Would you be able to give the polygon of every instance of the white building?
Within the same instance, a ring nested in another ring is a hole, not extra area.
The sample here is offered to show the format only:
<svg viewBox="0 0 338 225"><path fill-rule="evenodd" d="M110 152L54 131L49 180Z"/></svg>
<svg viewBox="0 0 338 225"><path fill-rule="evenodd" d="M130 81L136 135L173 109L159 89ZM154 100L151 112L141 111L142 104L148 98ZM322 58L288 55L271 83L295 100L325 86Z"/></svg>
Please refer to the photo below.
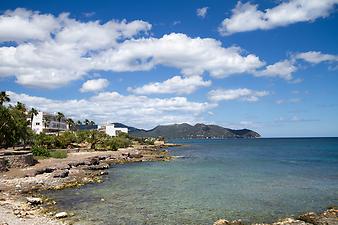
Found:
<svg viewBox="0 0 338 225"><path fill-rule="evenodd" d="M36 133L40 134L41 132L48 133L55 133L55 132L68 130L67 124L65 120L65 118L62 118L60 122L57 119L56 115L50 114L45 112L41 112L39 111L37 115L34 115L32 123L32 130Z"/></svg>
<svg viewBox="0 0 338 225"><path fill-rule="evenodd" d="M115 125L113 124L105 124L107 125L103 125L99 126L98 130L101 131L105 132L107 135L112 136L116 136L119 135L117 134L121 132L125 133L128 133L128 128L115 127Z"/></svg>

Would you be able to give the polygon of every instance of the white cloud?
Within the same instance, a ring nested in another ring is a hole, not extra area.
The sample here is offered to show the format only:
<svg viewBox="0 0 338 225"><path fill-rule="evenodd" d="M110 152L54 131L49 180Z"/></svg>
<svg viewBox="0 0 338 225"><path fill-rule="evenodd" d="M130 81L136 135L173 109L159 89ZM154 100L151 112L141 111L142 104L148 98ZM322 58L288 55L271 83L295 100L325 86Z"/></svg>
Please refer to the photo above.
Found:
<svg viewBox="0 0 338 225"><path fill-rule="evenodd" d="M203 8L198 8L196 11L197 16L204 18L206 17L208 9L208 7L201 7Z"/></svg>
<svg viewBox="0 0 338 225"><path fill-rule="evenodd" d="M32 40L42 40L51 39L50 34L57 29L59 29L59 23L56 18L52 15L48 14L41 14L38 12L29 11L21 8L19 8L13 11L7 10L4 14L0 16L0 41L14 41L18 42Z"/></svg>
<svg viewBox="0 0 338 225"><path fill-rule="evenodd" d="M273 28L301 22L310 22L320 18L325 18L331 13L338 2L338 0L290 0L288 1L284 1L275 7L262 11L257 9L259 5L251 4L250 2L244 3L238 2L236 6L232 11L231 17L224 19L219 28L219 32L223 35L229 35L235 33L256 30L260 29L263 30L273 29Z"/></svg>
<svg viewBox="0 0 338 225"><path fill-rule="evenodd" d="M245 88L240 88L238 89L221 89L213 90L208 93L208 98L212 101L216 102L221 101L240 100L252 102L258 101L260 97L263 97L269 95L269 91L257 91Z"/></svg>
<svg viewBox="0 0 338 225"><path fill-rule="evenodd" d="M172 33L159 38L145 38L128 40L120 44L117 48L108 50L93 58L93 63L96 69L118 71L130 71L149 70L153 68L157 65L163 65L176 68L181 69L182 74L187 76L200 75L206 72L213 76L218 78L246 72L251 72L265 64L256 56L252 54L246 55L242 55L242 49L238 47L223 48L221 42L211 38L191 38L184 34L176 33Z"/></svg>
<svg viewBox="0 0 338 225"><path fill-rule="evenodd" d="M211 81L204 81L202 77L200 76L183 77L179 76L175 76L171 78L162 82L156 82L147 84L141 87L135 88L128 88L128 92L129 91L135 94L145 95L150 94L163 94L170 93L185 94L189 94L201 87L207 87L211 85Z"/></svg>
<svg viewBox="0 0 338 225"><path fill-rule="evenodd" d="M291 98L289 99L282 99L276 100L276 104L282 104L291 103L293 104L298 103L302 101L302 99L298 98Z"/></svg>
<svg viewBox="0 0 338 225"><path fill-rule="evenodd" d="M102 79L102 78L100 79L96 79L88 80L84 83L80 89L81 92L94 92L101 91L106 88L109 84L109 81L106 79Z"/></svg>
<svg viewBox="0 0 338 225"><path fill-rule="evenodd" d="M305 52L296 54L295 57L297 59L301 59L310 63L317 64L323 62L338 62L338 57L337 55L325 54L322 53L317 51L308 51L310 52Z"/></svg>
<svg viewBox="0 0 338 225"><path fill-rule="evenodd" d="M292 73L294 73L297 69L297 67L293 65L294 64L290 61L288 60L284 60L274 64L266 66L266 67L264 70L255 72L255 76L262 77L260 76L273 77L279 77L286 80L292 80Z"/></svg>
<svg viewBox="0 0 338 225"><path fill-rule="evenodd" d="M30 96L26 94L19 94L14 92L8 91L10 97L12 102L20 101L26 104L27 106L36 108L43 111L52 112L56 112L60 111L65 113L69 117L76 119L83 119L87 118L95 121L99 123L106 122L122 122L130 125L147 128L151 128L156 125L160 124L179 123L184 122L195 123L202 120L202 113L208 111L217 105L213 103L201 102L194 102L188 101L186 97L163 98L149 98L144 96L126 95L122 95L116 92L102 92L92 97L84 99L54 100L42 97Z"/></svg>
<svg viewBox="0 0 338 225"><path fill-rule="evenodd" d="M0 48L0 76L16 76L17 82L22 85L49 88L53 88L65 85L71 81L80 79L89 71L95 69L91 64L92 56L98 51L116 46L121 39L125 40L133 37L141 32L146 32L152 28L150 24L143 21L136 20L129 23L125 21L109 21L103 24L98 21L84 23L70 18L68 14L64 13L56 17L49 14L42 14L24 9L18 9L14 11L6 11L4 15L0 15L0 42L12 41L17 43L9 47L4 46Z"/></svg>
<svg viewBox="0 0 338 225"><path fill-rule="evenodd" d="M0 17L0 42L11 41L17 42L11 46L0 46L0 77L9 76L15 76L17 83L27 86L50 88L60 87L74 80L78 80L91 71L112 71L117 72L150 70L157 65L179 68L184 76L202 75L205 71L215 77L223 77L241 73L252 72L265 64L258 57L252 54L243 54L242 48L236 47L223 48L221 42L211 38L191 38L184 34L171 33L160 38L151 38L146 34L151 28L151 24L138 20L129 22L112 20L105 23L98 21L81 22L71 18L69 14L65 13L55 16L31 11L24 9L18 9L14 11L8 11Z"/></svg>

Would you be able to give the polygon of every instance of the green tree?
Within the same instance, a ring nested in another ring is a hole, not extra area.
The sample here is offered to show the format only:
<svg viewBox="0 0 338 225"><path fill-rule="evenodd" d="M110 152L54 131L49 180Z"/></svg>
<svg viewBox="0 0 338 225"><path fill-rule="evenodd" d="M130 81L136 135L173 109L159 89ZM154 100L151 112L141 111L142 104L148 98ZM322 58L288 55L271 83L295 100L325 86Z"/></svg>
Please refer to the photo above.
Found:
<svg viewBox="0 0 338 225"><path fill-rule="evenodd" d="M44 118L43 116L43 121L45 129L47 129L48 125L49 127L50 122L50 118L45 116Z"/></svg>
<svg viewBox="0 0 338 225"><path fill-rule="evenodd" d="M90 123L91 122L87 119L85 119L84 122L85 125L89 125Z"/></svg>
<svg viewBox="0 0 338 225"><path fill-rule="evenodd" d="M67 117L66 122L68 126L69 130L74 130L75 126L75 122L72 120L74 119L68 118Z"/></svg>
<svg viewBox="0 0 338 225"><path fill-rule="evenodd" d="M16 103L15 108L23 113L25 113L27 110L25 104L21 103L22 102L17 102L17 105Z"/></svg>
<svg viewBox="0 0 338 225"><path fill-rule="evenodd" d="M79 119L76 123L78 125L82 125L82 123Z"/></svg>
<svg viewBox="0 0 338 225"><path fill-rule="evenodd" d="M64 114L60 112L57 112L56 118L58 122L58 126L57 124L58 130L58 135L59 137L60 125L61 121L64 117L65 118Z"/></svg>
<svg viewBox="0 0 338 225"><path fill-rule="evenodd" d="M94 121L90 121L89 124L93 126L94 124L95 126L95 122Z"/></svg>
<svg viewBox="0 0 338 225"><path fill-rule="evenodd" d="M9 96L5 91L1 91L0 96L0 103L1 107L5 102L10 102L10 100Z"/></svg>
<svg viewBox="0 0 338 225"><path fill-rule="evenodd" d="M38 114L38 112L35 108L31 108L31 109L28 114L29 114L30 117L31 129L33 129L33 120L34 116L37 116Z"/></svg>

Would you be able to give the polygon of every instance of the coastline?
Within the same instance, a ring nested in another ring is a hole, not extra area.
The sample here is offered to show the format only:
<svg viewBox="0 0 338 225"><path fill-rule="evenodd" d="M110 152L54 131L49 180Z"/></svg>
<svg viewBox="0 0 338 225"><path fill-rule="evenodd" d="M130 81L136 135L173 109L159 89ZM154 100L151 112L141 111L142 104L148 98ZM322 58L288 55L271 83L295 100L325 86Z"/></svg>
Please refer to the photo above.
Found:
<svg viewBox="0 0 338 225"><path fill-rule="evenodd" d="M76 188L89 183L98 183L103 182L104 175L108 174L107 169L113 164L118 164L153 161L167 161L173 158L168 153L164 148L178 146L174 144L163 145L140 145L114 151L95 151L77 152L69 153L67 158L63 159L47 159L39 160L39 163L33 166L25 168L13 168L6 172L0 173L0 225L15 224L21 225L42 224L52 225L71 224L71 220L67 220L73 215L67 215L62 218L55 218L59 212L55 206L56 203L42 195L41 192L47 190L61 190L67 188ZM29 199L36 200L30 203Z"/></svg>
<svg viewBox="0 0 338 225"><path fill-rule="evenodd" d="M41 192L45 190L61 190L67 188L76 188L89 183L102 183L110 165L136 162L159 161L167 161L173 158L164 148L179 146L175 144L168 144L159 146L147 145L141 145L115 151L76 152L72 153L65 159L47 159L41 160L39 164L25 169L12 169L5 173L0 174L0 225L8 225L15 224L22 225L39 224L54 225L73 224L72 214L65 212L59 211L54 201L45 197ZM338 212L337 208L331 208L319 213L315 213L311 212L291 218L285 218L270 224L275 225L331 225L338 224ZM229 221L224 219L220 219L216 221L210 221L210 224L217 225L240 225L247 224L240 220ZM57 218L57 214L62 216Z"/></svg>

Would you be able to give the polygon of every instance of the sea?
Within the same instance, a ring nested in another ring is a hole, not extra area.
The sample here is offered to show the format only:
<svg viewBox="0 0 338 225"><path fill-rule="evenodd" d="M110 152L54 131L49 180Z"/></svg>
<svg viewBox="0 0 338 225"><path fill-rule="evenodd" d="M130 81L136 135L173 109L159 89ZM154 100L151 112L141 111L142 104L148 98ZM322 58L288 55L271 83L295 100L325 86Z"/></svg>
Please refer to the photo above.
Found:
<svg viewBox="0 0 338 225"><path fill-rule="evenodd" d="M229 220L241 219L244 223L270 223L282 218L294 216L311 211L318 212L332 206L338 206L338 138L260 138L256 139L231 139L171 140L173 143L184 144L180 147L168 148L169 153L178 158L167 162L148 162L114 165L108 170L109 174L104 177L104 182L99 184L90 184L77 189L68 189L45 193L57 202L57 206L60 210L74 213L75 224L96 224L129 225L150 224L173 225L179 224L196 225L209 225L221 218Z"/></svg>

